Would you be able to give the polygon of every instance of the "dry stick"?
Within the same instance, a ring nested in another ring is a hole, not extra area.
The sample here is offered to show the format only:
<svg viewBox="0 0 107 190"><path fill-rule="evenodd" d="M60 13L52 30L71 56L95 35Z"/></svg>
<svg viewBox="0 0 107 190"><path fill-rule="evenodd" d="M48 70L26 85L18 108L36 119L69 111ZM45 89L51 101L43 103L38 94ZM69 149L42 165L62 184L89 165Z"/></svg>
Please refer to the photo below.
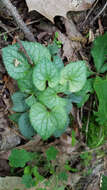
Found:
<svg viewBox="0 0 107 190"><path fill-rule="evenodd" d="M94 9L97 4L99 0L97 0L94 4L92 8L91 8L86 17L84 22L83 22L82 26L84 26L88 18Z"/></svg>
<svg viewBox="0 0 107 190"><path fill-rule="evenodd" d="M33 65L33 63L28 54L26 50L22 44L19 38L18 37L17 35L16 38L16 39L19 44L20 48L20 52L21 50L25 55L28 60L29 64L32 65Z"/></svg>
<svg viewBox="0 0 107 190"><path fill-rule="evenodd" d="M11 29L8 31L4 32L0 34L0 38L2 36L10 33L15 32L15 31L20 29L20 27L16 27L16 28ZM25 25L28 26L37 22L41 20L42 19L37 19L39 20L35 20L30 22Z"/></svg>
<svg viewBox="0 0 107 190"><path fill-rule="evenodd" d="M10 1L11 0L0 0L2 3L9 11L18 25L22 30L24 33L26 37L29 41L35 41L34 35L32 33L28 28L20 16L16 8L17 7L14 7Z"/></svg>
<svg viewBox="0 0 107 190"><path fill-rule="evenodd" d="M106 8L107 6L107 1L102 9L96 16L92 21L91 24L93 24L96 20L103 12Z"/></svg>
<svg viewBox="0 0 107 190"><path fill-rule="evenodd" d="M5 25L6 24L3 24L0 20L0 27L1 27L7 32L9 32L7 28ZM10 37L14 38L13 37L11 33L9 33Z"/></svg>

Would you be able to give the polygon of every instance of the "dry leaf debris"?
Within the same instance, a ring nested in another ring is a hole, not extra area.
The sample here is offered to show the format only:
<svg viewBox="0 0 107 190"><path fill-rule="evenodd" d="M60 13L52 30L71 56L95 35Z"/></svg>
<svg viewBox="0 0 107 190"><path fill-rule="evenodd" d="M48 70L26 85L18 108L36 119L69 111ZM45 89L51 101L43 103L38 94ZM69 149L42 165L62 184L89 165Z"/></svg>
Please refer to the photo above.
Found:
<svg viewBox="0 0 107 190"><path fill-rule="evenodd" d="M26 0L27 5L29 9L29 11L35 10L47 18L51 21L54 22L54 17L57 16L62 16L66 18L67 12L72 11L81 11L86 10L91 7L95 0L81 0L83 1L79 0L57 0L59 1L55 0L54 1L46 0Z"/></svg>

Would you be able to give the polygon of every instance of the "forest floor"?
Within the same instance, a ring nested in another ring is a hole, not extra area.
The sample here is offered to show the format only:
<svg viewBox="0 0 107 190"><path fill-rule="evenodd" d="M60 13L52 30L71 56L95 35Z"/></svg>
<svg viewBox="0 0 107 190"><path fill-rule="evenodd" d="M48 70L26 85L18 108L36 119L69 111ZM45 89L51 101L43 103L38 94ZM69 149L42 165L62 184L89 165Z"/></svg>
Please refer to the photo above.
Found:
<svg viewBox="0 0 107 190"><path fill-rule="evenodd" d="M107 145L106 143L92 149L87 145L86 140L86 136L81 131L85 120L88 127L90 120L90 115L92 111L92 105L95 99L94 96L96 94L92 94L86 103L79 109L74 103L72 113L72 122L65 133L59 138L51 137L47 141L43 141L37 134L31 139L33 140L28 140L20 134L19 130L17 125L13 125L8 116L12 113L11 108L12 104L11 100L11 96L18 88L16 83L7 73L3 64L2 57L1 49L9 45L16 43L16 36L18 36L20 40L27 40L23 32L17 25L15 21L8 11L4 8L0 8L0 177L12 176L8 158L13 148L21 149L22 148L28 151L35 152L41 152L42 157L50 146L54 146L60 153L57 157L55 164L60 168L68 161L69 165L72 169L67 171L69 176L69 178L66 183L65 188L67 190L100 190L100 183L102 174L107 175ZM16 8L29 29L34 35L36 41L46 46L52 43L55 38L56 31L58 34L57 39L63 43L60 49L60 55L65 65L71 61L75 61L83 59L88 61L90 67L93 68L93 61L90 53L92 46L94 40L96 36L103 35L107 30L107 10L105 9L101 15L94 21L95 17L105 4L105 0L98 1L94 9L90 13L88 17L87 16L89 12L92 8L90 10L74 13L76 12L69 12L68 16L69 20L65 19L61 17L55 17L54 24L41 15L35 11L28 12L27 6L24 0L15 0L11 1ZM72 128L75 133L76 145L72 145ZM20 169L13 175L16 176L20 176ZM0 186L0 190L5 190L7 189L1 189ZM48 180L48 173L46 177Z"/></svg>

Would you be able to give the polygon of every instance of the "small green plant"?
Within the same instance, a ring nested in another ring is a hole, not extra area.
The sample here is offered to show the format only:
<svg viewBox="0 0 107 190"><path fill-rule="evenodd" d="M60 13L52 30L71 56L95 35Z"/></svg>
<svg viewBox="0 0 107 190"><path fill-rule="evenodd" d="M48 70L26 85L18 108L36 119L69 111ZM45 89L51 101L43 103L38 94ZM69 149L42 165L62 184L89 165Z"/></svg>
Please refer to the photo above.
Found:
<svg viewBox="0 0 107 190"><path fill-rule="evenodd" d="M101 186L100 190L106 190L107 188L107 176L102 175L101 177L100 188Z"/></svg>
<svg viewBox="0 0 107 190"><path fill-rule="evenodd" d="M2 49L3 60L6 68L10 76L17 81L18 86L20 91L13 94L12 96L13 106L12 110L17 112L9 117L14 121L18 123L20 132L27 138L30 138L37 132L44 140L48 138L52 135L58 136L62 134L68 126L69 120L69 114L72 108L73 99L75 100L75 97L73 98L70 95L82 89L86 81L87 74L86 71L86 65L84 61L72 62L65 66L64 65L60 57L55 53L50 53L49 49L40 44L35 42L35 43L31 42L21 41L22 46L23 46L27 53L27 57L23 52L18 43L9 46ZM33 64L29 64L28 55L32 63Z"/></svg>
<svg viewBox="0 0 107 190"><path fill-rule="evenodd" d="M87 141L88 146L92 148L96 147L102 144L105 140L107 136L106 130L107 124L107 92L106 88L107 84L107 78L105 77L105 73L107 70L106 55L107 57L107 32L102 36L97 37L94 41L93 46L91 50L91 54L93 58L94 64L94 69L96 72L89 70L86 66L85 62L83 61L72 62L65 66L61 59L58 55L58 35L56 32L53 44L47 46L47 48L40 44L39 43L27 42L22 41L21 43L27 53L26 56L23 52L18 43L14 44L2 49L3 60L6 68L10 76L16 80L19 88L19 92L14 93L12 96L13 106L12 111L17 112L10 116L9 115L10 119L17 123L18 123L19 129L23 136L29 139L37 132L44 140L49 138L52 134L53 135L58 138L66 129L69 123L69 114L72 108L72 102L76 103L80 109L87 101L92 93L96 92L97 103L94 102L94 110L91 114L89 126L88 131L86 131ZM29 59L31 60L30 63L29 65ZM95 76L97 71L97 77ZM94 116L94 121L92 119ZM76 142L71 142L74 144Z"/></svg>
<svg viewBox="0 0 107 190"><path fill-rule="evenodd" d="M81 158L86 168L88 165L89 165L91 160L92 160L92 156L91 153L86 152L81 154L80 153L80 158Z"/></svg>
<svg viewBox="0 0 107 190"><path fill-rule="evenodd" d="M58 32L55 32L55 34L53 42L57 44L56 45L59 47L57 48L61 48L62 42L58 40L58 34L59 36Z"/></svg>
<svg viewBox="0 0 107 190"><path fill-rule="evenodd" d="M57 165L56 158L59 152L58 151L55 147L51 146L46 151L46 156L44 157L41 156L41 154L28 152L23 149L19 150L17 149L13 149L10 156L9 157L9 163L15 174L15 168L21 168L23 169L23 173L21 169L22 184L23 184L28 188L35 187L39 190L41 186L47 189L47 187L52 189L53 190L57 190L62 189L64 190L66 183L64 183L68 180L68 176L67 171L71 170L69 165L67 165L69 168L69 170L65 168L65 170L63 167L56 171L56 166L58 167ZM47 175L49 176L47 180ZM41 190L43 190L42 187ZM20 156L20 160L19 158ZM52 162L53 161L55 162Z"/></svg>

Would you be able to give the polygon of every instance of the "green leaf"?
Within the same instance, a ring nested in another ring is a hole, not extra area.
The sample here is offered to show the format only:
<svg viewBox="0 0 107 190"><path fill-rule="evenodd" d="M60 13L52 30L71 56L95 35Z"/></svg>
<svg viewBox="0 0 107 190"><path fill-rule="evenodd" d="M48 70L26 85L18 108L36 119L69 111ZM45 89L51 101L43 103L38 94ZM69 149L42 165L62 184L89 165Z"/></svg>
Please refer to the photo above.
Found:
<svg viewBox="0 0 107 190"><path fill-rule="evenodd" d="M33 71L33 82L37 89L40 89L38 90L43 91L46 87L46 83L48 80L48 85L53 88L54 87L58 84L59 80L59 75L56 67L54 63L46 59L42 60L37 66L36 65Z"/></svg>
<svg viewBox="0 0 107 190"><path fill-rule="evenodd" d="M90 93L93 93L93 85L92 87L93 83L93 79L88 79L83 87L80 91L75 93L75 96L80 97L81 97L81 101L77 103L77 105L79 108L83 106L85 103L85 101L86 103L90 95Z"/></svg>
<svg viewBox="0 0 107 190"><path fill-rule="evenodd" d="M60 70L64 67L64 65L61 58L58 56L53 56L53 61L57 68Z"/></svg>
<svg viewBox="0 0 107 190"><path fill-rule="evenodd" d="M94 60L94 62L97 72L102 73L106 71L107 71L107 63L104 62L107 60L107 32L103 35L98 37L94 40L93 47L91 51L92 56Z"/></svg>
<svg viewBox="0 0 107 190"><path fill-rule="evenodd" d="M64 166L65 170L67 171L71 171L71 168L69 164L67 162Z"/></svg>
<svg viewBox="0 0 107 190"><path fill-rule="evenodd" d="M68 126L69 121L68 114L65 108L57 106L53 108L52 111L54 114L55 119L56 117L57 122L57 126L55 131L53 132L56 132L56 130L61 130L65 128L67 126Z"/></svg>
<svg viewBox="0 0 107 190"><path fill-rule="evenodd" d="M45 106L39 103L37 103L33 105L30 110L30 120L32 125L37 132L43 139L47 139L48 138L53 134L56 129L61 129L65 127L63 126L65 126L68 119L68 116L65 110L65 109L58 107L53 108L52 110L48 110Z"/></svg>
<svg viewBox="0 0 107 190"><path fill-rule="evenodd" d="M88 129L87 138L87 145L91 148L95 148L99 146L104 143L104 139L105 135L104 132L104 128L101 127L103 126L98 126L98 124L96 124L90 121Z"/></svg>
<svg viewBox="0 0 107 190"><path fill-rule="evenodd" d="M32 77L32 73L33 71L34 70L30 69L25 76L25 77L18 80L17 79L18 86L21 92L27 93L30 94L34 92L35 87L33 83Z"/></svg>
<svg viewBox="0 0 107 190"><path fill-rule="evenodd" d="M72 132L72 146L75 146L77 142L76 137L75 131L73 129Z"/></svg>
<svg viewBox="0 0 107 190"><path fill-rule="evenodd" d="M49 60L51 60L51 55L48 49L49 48L47 48L39 43L35 42L33 42L21 41L22 44L30 58L34 64L36 64L42 60L46 58Z"/></svg>
<svg viewBox="0 0 107 190"><path fill-rule="evenodd" d="M59 50L58 46L54 41L53 43L48 45L48 49L49 49L51 55L53 56L57 54Z"/></svg>
<svg viewBox="0 0 107 190"><path fill-rule="evenodd" d="M57 138L61 136L66 130L68 126L69 122L69 120L68 120L64 128L62 129L56 129L54 133L54 136Z"/></svg>
<svg viewBox="0 0 107 190"><path fill-rule="evenodd" d="M25 188L30 188L34 186L35 186L35 182L31 175L29 174L24 174L22 177L22 184L23 184L27 187Z"/></svg>
<svg viewBox="0 0 107 190"><path fill-rule="evenodd" d="M80 171L76 168L72 168L71 166L70 171L73 172L78 172Z"/></svg>
<svg viewBox="0 0 107 190"><path fill-rule="evenodd" d="M37 166L35 166L34 168L33 166L32 172L35 177L36 177L36 179L35 183L38 184L38 183L43 181L44 179L44 177L39 174Z"/></svg>
<svg viewBox="0 0 107 190"><path fill-rule="evenodd" d="M25 99L25 103L30 107L34 104L36 103L36 99L34 95L33 95L29 96L29 97Z"/></svg>
<svg viewBox="0 0 107 190"><path fill-rule="evenodd" d="M37 132L43 139L46 139L52 135L56 128L57 124L57 122L55 118L46 108L46 107L39 103L34 104L31 108L30 113L30 120L32 125Z"/></svg>
<svg viewBox="0 0 107 190"><path fill-rule="evenodd" d="M9 45L9 46L2 49L2 53L3 59L6 69L11 77L15 79L25 78L27 71L29 71L30 67L31 67L24 53L22 52L18 43L17 43L13 45ZM21 41L22 44L30 58L34 64L38 63L41 59L47 58L47 59L51 60L51 56L48 49L42 45L36 42L33 42Z"/></svg>
<svg viewBox="0 0 107 190"><path fill-rule="evenodd" d="M20 167L23 168L27 162L28 162L32 160L32 153L30 153L23 149L19 150L17 149L13 149L10 156L9 157L9 162L12 167L16 168Z"/></svg>
<svg viewBox="0 0 107 190"><path fill-rule="evenodd" d="M25 167L24 170L24 174L31 174L31 165L30 167L29 165Z"/></svg>
<svg viewBox="0 0 107 190"><path fill-rule="evenodd" d="M84 62L85 61L80 61L76 62L73 62L67 65L62 69L61 74L61 78L60 82L62 85L66 85L66 89L70 91L71 92L76 92L82 89L86 81L86 66Z"/></svg>
<svg viewBox="0 0 107 190"><path fill-rule="evenodd" d="M45 90L46 91L41 92L38 97L39 101L49 108L50 109L54 108L56 106L62 106L63 107L67 105L67 100L64 98L62 98L56 94L58 93L53 89L49 87Z"/></svg>
<svg viewBox="0 0 107 190"><path fill-rule="evenodd" d="M72 100L71 101L71 102L79 104L81 101L82 99L83 98L75 93L71 93L69 94L68 95L68 99ZM77 93L78 93L78 92L77 91Z"/></svg>
<svg viewBox="0 0 107 190"><path fill-rule="evenodd" d="M13 100L13 105L12 110L16 112L22 112L27 111L29 107L27 106L25 102L25 97L26 99L28 95L25 94L21 92L17 92L15 93L11 96L12 102Z"/></svg>
<svg viewBox="0 0 107 190"><path fill-rule="evenodd" d="M46 153L47 159L48 161L55 160L58 153L58 150L53 146L49 147L46 151Z"/></svg>
<svg viewBox="0 0 107 190"><path fill-rule="evenodd" d="M88 159L89 155L89 153L87 152L80 154L80 158L84 160L87 159Z"/></svg>
<svg viewBox="0 0 107 190"><path fill-rule="evenodd" d="M68 90L70 89L67 89L66 84L64 85L59 84L53 88L57 93L57 94L60 93L66 94L67 95L72 93Z"/></svg>
<svg viewBox="0 0 107 190"><path fill-rule="evenodd" d="M106 72L107 70L107 63L105 63L102 67L100 71L102 73Z"/></svg>
<svg viewBox="0 0 107 190"><path fill-rule="evenodd" d="M7 71L12 78L16 79L23 78L26 74L27 72L30 68L30 64L28 64L27 58L20 53L19 50L19 45L17 44L13 44L15 45L10 45L2 49L2 53L3 61L5 65Z"/></svg>
<svg viewBox="0 0 107 190"><path fill-rule="evenodd" d="M102 176L102 181L100 190L107 190L107 176L102 175L104 176Z"/></svg>
<svg viewBox="0 0 107 190"><path fill-rule="evenodd" d="M103 125L107 125L107 79L105 79L105 80L99 77L96 77L94 84L94 88L96 92L98 98L99 104L98 108L98 112L95 113L96 117L97 115L97 120L99 123L99 124Z"/></svg>
<svg viewBox="0 0 107 190"><path fill-rule="evenodd" d="M56 92L55 88L53 89L49 87L44 91L39 93L38 97L39 101L49 108L49 109L53 109L55 106L64 107L66 109L67 113L71 113L70 112L72 108L72 103L70 99L65 97L65 98L60 96L61 94L58 95L57 90Z"/></svg>
<svg viewBox="0 0 107 190"><path fill-rule="evenodd" d="M29 113L25 113L21 114L21 115L18 122L19 128L20 131L22 135L28 139L32 139L30 138L35 135L35 132L32 126L31 125L30 121L29 120Z"/></svg>
<svg viewBox="0 0 107 190"><path fill-rule="evenodd" d="M8 116L10 120L15 121L13 122L18 123L19 118L21 115L21 113L14 113Z"/></svg>
<svg viewBox="0 0 107 190"><path fill-rule="evenodd" d="M66 171L62 171L62 172L58 174L58 179L62 181L67 181L68 179L68 173L67 175Z"/></svg>

